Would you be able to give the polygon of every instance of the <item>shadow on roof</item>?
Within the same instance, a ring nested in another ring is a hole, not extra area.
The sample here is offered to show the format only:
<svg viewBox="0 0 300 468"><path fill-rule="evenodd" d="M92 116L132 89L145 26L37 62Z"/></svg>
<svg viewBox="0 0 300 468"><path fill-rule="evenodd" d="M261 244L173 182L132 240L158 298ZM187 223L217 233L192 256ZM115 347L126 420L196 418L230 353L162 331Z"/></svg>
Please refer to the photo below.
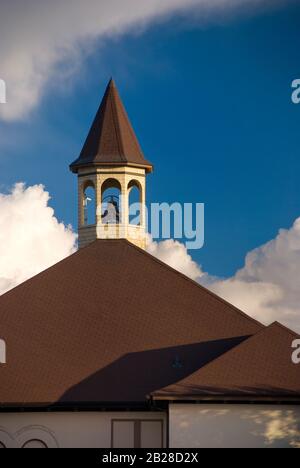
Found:
<svg viewBox="0 0 300 468"><path fill-rule="evenodd" d="M194 344L126 354L82 381L65 392L57 403L61 404L69 403L122 402L144 402L151 393L181 380L239 344L249 337L247 336Z"/></svg>

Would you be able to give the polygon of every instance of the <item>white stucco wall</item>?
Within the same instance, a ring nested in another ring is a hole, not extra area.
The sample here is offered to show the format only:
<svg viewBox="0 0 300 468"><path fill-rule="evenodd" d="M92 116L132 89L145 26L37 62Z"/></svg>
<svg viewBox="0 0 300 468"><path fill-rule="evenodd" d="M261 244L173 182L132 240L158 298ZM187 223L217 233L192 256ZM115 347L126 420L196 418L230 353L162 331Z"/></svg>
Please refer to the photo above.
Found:
<svg viewBox="0 0 300 468"><path fill-rule="evenodd" d="M300 406L219 405L171 404L170 409L170 448L214 448L231 447L242 448L246 447L271 448L283 447L300 448ZM112 420L164 420L164 445L166 445L166 416L162 413L136 413L122 412L110 413L90 412L66 413L59 412L55 413L0 413L0 443L9 448L21 447L30 440L41 440L49 447L56 447L111 448L111 436ZM146 432L152 427L148 424ZM154 436L150 432L149 440Z"/></svg>
<svg viewBox="0 0 300 468"><path fill-rule="evenodd" d="M111 448L111 436L112 420L163 420L164 436L164 444L166 441L166 418L164 414L160 413L150 413L116 412L112 413L100 412L58 412L54 413L0 413L0 446L3 445L8 448L21 448L24 444L30 440L42 440L49 448L71 448L75 447L84 448Z"/></svg>
<svg viewBox="0 0 300 468"><path fill-rule="evenodd" d="M174 404L170 406L170 447L175 448L294 448L300 448L300 407L296 406L224 405Z"/></svg>

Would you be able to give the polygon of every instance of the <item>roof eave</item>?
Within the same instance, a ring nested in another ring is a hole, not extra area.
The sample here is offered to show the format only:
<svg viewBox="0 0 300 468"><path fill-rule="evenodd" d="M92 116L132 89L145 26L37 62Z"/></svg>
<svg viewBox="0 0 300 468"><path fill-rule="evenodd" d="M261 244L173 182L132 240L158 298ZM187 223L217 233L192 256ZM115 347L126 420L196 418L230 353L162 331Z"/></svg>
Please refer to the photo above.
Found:
<svg viewBox="0 0 300 468"><path fill-rule="evenodd" d="M142 164L131 162L125 162L119 161L121 162L100 162L102 163L92 162L94 163L89 162L83 163L85 162L72 163L69 167L71 171L72 172L76 174L78 173L79 169L94 168L108 168L113 167L111 168L120 167L132 167L136 168L145 169L147 173L152 173L154 169L154 166L146 161L145 160L145 164L141 163Z"/></svg>
<svg viewBox="0 0 300 468"><path fill-rule="evenodd" d="M180 403L190 403L194 402L205 403L217 403L215 402L224 403L261 403L265 402L276 403L289 403L300 404L300 394L295 396L279 395L238 395L187 395L169 395L152 395L151 398L154 401L164 401Z"/></svg>

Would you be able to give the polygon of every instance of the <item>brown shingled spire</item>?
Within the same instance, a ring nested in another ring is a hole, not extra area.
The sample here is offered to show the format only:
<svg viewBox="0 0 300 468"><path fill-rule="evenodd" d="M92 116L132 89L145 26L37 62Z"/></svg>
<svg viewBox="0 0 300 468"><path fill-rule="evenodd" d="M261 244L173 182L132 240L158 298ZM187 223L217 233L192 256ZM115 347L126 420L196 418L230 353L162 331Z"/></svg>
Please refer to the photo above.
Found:
<svg viewBox="0 0 300 468"><path fill-rule="evenodd" d="M80 155L78 159L70 165L70 169L76 173L79 167L94 165L98 166L105 165L109 166L124 165L145 167L148 172L152 172L152 164L145 159L120 97L114 81L111 78L102 101Z"/></svg>

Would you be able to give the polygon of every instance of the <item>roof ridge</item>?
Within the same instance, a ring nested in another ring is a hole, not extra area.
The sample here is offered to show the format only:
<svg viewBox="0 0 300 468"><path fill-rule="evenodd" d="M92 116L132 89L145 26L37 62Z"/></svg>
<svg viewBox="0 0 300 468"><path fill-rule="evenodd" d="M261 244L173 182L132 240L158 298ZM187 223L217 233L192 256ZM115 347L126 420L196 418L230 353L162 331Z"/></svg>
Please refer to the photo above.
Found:
<svg viewBox="0 0 300 468"><path fill-rule="evenodd" d="M127 160L125 154L124 144L122 139L121 130L118 117L116 102L117 95L113 94L118 92L112 79L110 83L111 83L112 95L110 98L110 102L112 113L114 124L116 135L117 142L118 144L121 162L126 162Z"/></svg>
<svg viewBox="0 0 300 468"><path fill-rule="evenodd" d="M130 119L128 114L122 102L121 100L121 102L120 111L122 115L122 117L126 120L128 125L128 129L135 147L142 157L144 158L143 152L135 132L131 123L131 119ZM117 88L116 87L116 91L119 95ZM117 111L118 113L118 108Z"/></svg>
<svg viewBox="0 0 300 468"><path fill-rule="evenodd" d="M53 268L63 263L72 257L77 256L84 250L86 249L96 242L95 240L93 243L89 244L89 245L77 250L71 254L60 260L56 263L50 266L19 284L17 285L0 296L0 308L1 306L1 299L6 296L15 291L34 279L43 275Z"/></svg>
<svg viewBox="0 0 300 468"><path fill-rule="evenodd" d="M138 250L156 262L177 274L198 287L219 301L228 306L229 306L240 314L244 317L260 326L265 330L266 326L262 324L262 323L250 316L232 304L216 294L196 281L162 261L148 252L133 244L126 239L121 239L126 242L132 247Z"/></svg>
<svg viewBox="0 0 300 468"><path fill-rule="evenodd" d="M288 332L296 337L299 337L300 335L296 332L288 327L284 325L281 322L277 321L276 321L271 324L270 324L268 328L277 326L281 328L287 332Z"/></svg>

